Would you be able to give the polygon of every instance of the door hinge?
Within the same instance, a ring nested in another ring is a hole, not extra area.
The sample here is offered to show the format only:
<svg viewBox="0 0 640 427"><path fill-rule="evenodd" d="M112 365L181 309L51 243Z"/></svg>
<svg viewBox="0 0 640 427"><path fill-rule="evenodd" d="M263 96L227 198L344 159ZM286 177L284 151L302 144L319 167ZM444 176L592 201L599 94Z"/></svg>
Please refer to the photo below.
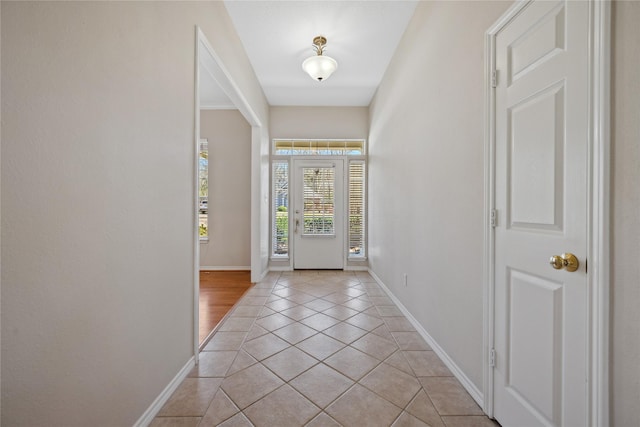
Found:
<svg viewBox="0 0 640 427"><path fill-rule="evenodd" d="M491 73L491 86L492 88L496 88L498 83L498 70L493 69Z"/></svg>
<svg viewBox="0 0 640 427"><path fill-rule="evenodd" d="M495 349L492 348L490 351L489 360L489 366L491 367L495 367L495 359L496 355L495 353Z"/></svg>
<svg viewBox="0 0 640 427"><path fill-rule="evenodd" d="M493 229L494 228L497 226L497 211L496 209L492 209L490 212L490 225Z"/></svg>

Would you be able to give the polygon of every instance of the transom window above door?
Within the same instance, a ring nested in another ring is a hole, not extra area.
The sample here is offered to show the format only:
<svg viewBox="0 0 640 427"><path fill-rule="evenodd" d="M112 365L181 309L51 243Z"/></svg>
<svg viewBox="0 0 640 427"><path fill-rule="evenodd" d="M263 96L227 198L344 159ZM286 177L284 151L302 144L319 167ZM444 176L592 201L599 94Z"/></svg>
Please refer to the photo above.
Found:
<svg viewBox="0 0 640 427"><path fill-rule="evenodd" d="M296 156L300 155L307 156L323 155L327 156L360 156L365 155L365 140L274 140L273 155Z"/></svg>

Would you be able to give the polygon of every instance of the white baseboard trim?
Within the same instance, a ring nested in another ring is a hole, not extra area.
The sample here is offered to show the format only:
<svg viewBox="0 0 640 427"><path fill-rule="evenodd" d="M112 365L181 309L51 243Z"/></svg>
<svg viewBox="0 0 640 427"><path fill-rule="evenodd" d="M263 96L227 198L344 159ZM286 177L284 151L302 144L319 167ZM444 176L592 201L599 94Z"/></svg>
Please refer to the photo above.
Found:
<svg viewBox="0 0 640 427"><path fill-rule="evenodd" d="M427 343L449 369L480 407L484 409L483 398L483 393L473 383L462 370L449 356L437 342L422 326L413 316L394 294L390 291L380 278L370 269L367 269L369 273L387 294L390 299L394 302L414 327L419 334L424 338Z"/></svg>
<svg viewBox="0 0 640 427"><path fill-rule="evenodd" d="M149 407L136 422L133 426L136 427L147 427L153 420L163 406L182 382L184 380L195 365L195 357L192 356L189 360L165 388Z"/></svg>
<svg viewBox="0 0 640 427"><path fill-rule="evenodd" d="M200 271L250 271L252 267L248 266L200 266Z"/></svg>

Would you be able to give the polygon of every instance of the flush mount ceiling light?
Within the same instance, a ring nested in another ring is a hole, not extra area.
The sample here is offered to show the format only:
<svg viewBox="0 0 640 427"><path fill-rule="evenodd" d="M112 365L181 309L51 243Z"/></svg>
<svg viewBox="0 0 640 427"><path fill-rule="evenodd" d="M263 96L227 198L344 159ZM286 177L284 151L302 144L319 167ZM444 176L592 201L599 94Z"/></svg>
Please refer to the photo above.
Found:
<svg viewBox="0 0 640 427"><path fill-rule="evenodd" d="M314 80L321 81L326 80L337 68L337 63L333 58L323 55L323 51L328 39L322 36L318 36L313 39L313 47L316 51L316 55L308 58L302 63L303 70L309 74Z"/></svg>

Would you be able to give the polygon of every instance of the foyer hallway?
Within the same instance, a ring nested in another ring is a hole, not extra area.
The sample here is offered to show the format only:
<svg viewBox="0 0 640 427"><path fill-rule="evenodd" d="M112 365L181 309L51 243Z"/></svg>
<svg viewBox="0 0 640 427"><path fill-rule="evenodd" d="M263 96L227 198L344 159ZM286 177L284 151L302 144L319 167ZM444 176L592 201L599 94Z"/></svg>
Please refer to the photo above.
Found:
<svg viewBox="0 0 640 427"><path fill-rule="evenodd" d="M182 426L373 426L492 427L497 425L486 417L478 406L369 274L364 272L320 271L297 271L271 274L247 292L220 327L200 355L200 363L183 382L151 423L151 427Z"/></svg>

